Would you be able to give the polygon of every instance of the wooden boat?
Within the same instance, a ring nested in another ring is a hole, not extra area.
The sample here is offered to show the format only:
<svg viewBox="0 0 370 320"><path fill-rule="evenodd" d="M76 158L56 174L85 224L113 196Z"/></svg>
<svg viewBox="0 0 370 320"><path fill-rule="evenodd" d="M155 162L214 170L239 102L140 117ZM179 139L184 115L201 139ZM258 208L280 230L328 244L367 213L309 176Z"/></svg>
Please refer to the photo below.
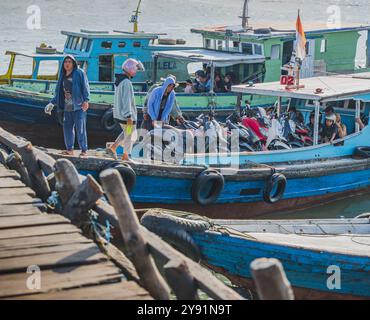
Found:
<svg viewBox="0 0 370 320"><path fill-rule="evenodd" d="M297 90L286 90L276 83L235 88L263 94L291 97L291 105L295 105L307 118L313 109L317 115L327 102L334 98L336 105L356 104L357 108L336 107L335 111L341 114L342 120L347 126L349 135L332 143L318 144L318 122L315 123L314 145L295 149L254 152L203 154L185 154L178 163L164 163L141 158L139 150L133 150L135 163L126 164L132 169L122 169L120 164L102 152L90 151L88 158L68 157L82 174L91 174L98 178L100 172L110 166L117 166L130 181L130 195L137 207L161 207L186 210L215 218L243 219L278 211L294 211L334 200L359 194L367 194L370 190L370 139L370 126L365 126L360 132L354 118L358 116L360 107L365 111L370 105L370 95L363 95L359 93L369 92L369 79L329 77L305 79L301 82L307 87ZM321 94L312 93L319 83L327 85ZM49 149L48 153L57 159L63 156L58 151ZM315 106L307 105L308 98ZM356 87L352 90L349 83Z"/></svg>
<svg viewBox="0 0 370 320"><path fill-rule="evenodd" d="M160 209L153 209L146 212L141 219L144 226L161 236L186 254L205 264L214 270L227 276L233 283L249 288L253 288L250 269L250 264L254 259L263 257L280 259L288 279L294 288L294 293L297 299L370 299L370 213L362 218L348 219L294 220L212 220L182 212L173 212Z"/></svg>

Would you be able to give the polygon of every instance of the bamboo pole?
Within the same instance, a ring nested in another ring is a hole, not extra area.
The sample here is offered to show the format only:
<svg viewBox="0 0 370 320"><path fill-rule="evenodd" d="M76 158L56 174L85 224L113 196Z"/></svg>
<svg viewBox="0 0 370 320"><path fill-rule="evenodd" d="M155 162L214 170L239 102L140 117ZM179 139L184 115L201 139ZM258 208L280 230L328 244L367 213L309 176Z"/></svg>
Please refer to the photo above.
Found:
<svg viewBox="0 0 370 320"><path fill-rule="evenodd" d="M147 244L140 232L140 224L133 207L128 194L121 177L118 171L113 169L109 169L104 171L100 174L100 178L110 202L113 206L119 221L121 233L138 274L145 289L156 299L165 300L169 300L170 296L170 291L166 283L157 269L153 260L149 254Z"/></svg>

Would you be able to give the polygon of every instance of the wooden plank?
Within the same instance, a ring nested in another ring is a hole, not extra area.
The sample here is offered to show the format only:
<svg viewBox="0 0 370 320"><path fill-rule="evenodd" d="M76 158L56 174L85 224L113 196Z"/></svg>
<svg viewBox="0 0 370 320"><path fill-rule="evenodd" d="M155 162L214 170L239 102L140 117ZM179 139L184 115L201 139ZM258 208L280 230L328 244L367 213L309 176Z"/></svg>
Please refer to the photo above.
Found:
<svg viewBox="0 0 370 320"><path fill-rule="evenodd" d="M42 203L40 199L34 198L31 197L25 194L23 195L16 195L10 194L7 196L1 196L0 199L0 204L33 204Z"/></svg>
<svg viewBox="0 0 370 320"><path fill-rule="evenodd" d="M37 256L45 254L56 253L60 252L75 251L77 252L85 250L91 247L92 242L88 243L73 243L65 244L50 246L35 247L18 249L6 250L0 250L0 263L4 259L20 257L33 256Z"/></svg>
<svg viewBox="0 0 370 320"><path fill-rule="evenodd" d="M4 217L0 216L0 229L14 228L18 228L28 226L48 225L57 224L68 224L69 220L59 215L55 215L39 214L41 215L29 216L22 216Z"/></svg>
<svg viewBox="0 0 370 320"><path fill-rule="evenodd" d="M10 192L8 189L0 189L0 198L2 198L4 196L9 196L11 192L11 195L27 195L33 197L35 197L35 193L31 188L27 187L20 187L18 188L12 188Z"/></svg>
<svg viewBox="0 0 370 320"><path fill-rule="evenodd" d="M41 213L41 212L38 208L37 203L36 205L30 204L26 204L22 205L0 205L0 216L7 216L20 215L18 216L27 215L37 215Z"/></svg>
<svg viewBox="0 0 370 320"><path fill-rule="evenodd" d="M23 272L11 274L0 275L0 298L6 298L15 297L20 295L24 295L48 292L52 290L69 289L89 285L95 285L110 281L119 281L122 277L122 275L116 267L110 262L105 262L97 264L80 266L72 272L69 272L69 268L58 268L51 270L41 270L41 288L39 289L31 290L26 287L27 279L30 275L29 273Z"/></svg>
<svg viewBox="0 0 370 320"><path fill-rule="evenodd" d="M68 224L54 224L56 225L38 226L33 226L21 228L3 229L0 233L0 239L12 239L22 237L28 237L44 235L62 234L66 235L72 233L82 233L79 229L72 225Z"/></svg>
<svg viewBox="0 0 370 320"><path fill-rule="evenodd" d="M65 290L56 292L52 292L44 294L36 294L34 295L20 296L14 299L41 300L114 300L150 300L152 299L148 293L136 283L132 281L121 281L121 282L110 284L95 286L79 288L70 290Z"/></svg>
<svg viewBox="0 0 370 320"><path fill-rule="evenodd" d="M24 184L19 180L17 180L13 178L1 178L0 183L0 189L3 188L9 188L24 187Z"/></svg>
<svg viewBox="0 0 370 320"><path fill-rule="evenodd" d="M84 250L77 251L75 250L55 253L51 253L33 256L16 257L1 259L0 268L0 273L7 273L24 272L31 265L36 265L40 267L40 269L53 269L58 267L71 266L70 271L74 270L76 265L91 264L101 261L107 261L107 257L103 255L95 244L87 246Z"/></svg>
<svg viewBox="0 0 370 320"><path fill-rule="evenodd" d="M3 168L0 168L0 182L2 178L7 178L20 179L20 177L18 173L14 170L7 169Z"/></svg>
<svg viewBox="0 0 370 320"><path fill-rule="evenodd" d="M92 240L88 239L80 234L78 233L72 233L67 236L64 234L59 234L47 235L28 237L24 237L9 239L0 239L0 251L5 250L11 250L31 248L37 247L50 246L61 245L75 243L92 243Z"/></svg>

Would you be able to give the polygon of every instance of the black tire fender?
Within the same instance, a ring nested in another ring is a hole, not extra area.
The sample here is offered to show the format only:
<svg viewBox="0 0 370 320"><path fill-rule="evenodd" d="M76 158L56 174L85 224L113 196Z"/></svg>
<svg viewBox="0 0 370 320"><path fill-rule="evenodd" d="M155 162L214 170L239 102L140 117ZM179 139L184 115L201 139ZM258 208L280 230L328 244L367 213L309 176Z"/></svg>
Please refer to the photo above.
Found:
<svg viewBox="0 0 370 320"><path fill-rule="evenodd" d="M114 119L113 114L113 109L111 108L106 111L101 119L101 124L104 130L111 132L117 129L119 125L117 121Z"/></svg>
<svg viewBox="0 0 370 320"><path fill-rule="evenodd" d="M358 156L364 158L370 158L370 147L366 146L359 146L361 147L356 147L354 153L355 156Z"/></svg>
<svg viewBox="0 0 370 320"><path fill-rule="evenodd" d="M192 238L191 233L195 232L203 232L211 227L211 223L201 217L194 219L189 219L159 212L151 210L143 215L140 222L149 230L155 233L173 246L187 256L197 262L199 262L202 256L199 247ZM199 216L193 215L197 217Z"/></svg>
<svg viewBox="0 0 370 320"><path fill-rule="evenodd" d="M263 198L265 202L272 204L278 202L283 196L285 192L286 186L287 181L285 176L282 174L278 173L274 173L266 180L264 189L263 190Z"/></svg>
<svg viewBox="0 0 370 320"><path fill-rule="evenodd" d="M215 170L207 169L202 172L197 176L192 185L191 190L191 196L194 202L200 205L207 205L215 203L217 200L224 187L224 178L222 174ZM207 195L204 196L203 193L209 184L213 184L208 189Z"/></svg>
<svg viewBox="0 0 370 320"><path fill-rule="evenodd" d="M115 161L106 166L102 171L106 170L107 169L116 169L120 174L122 178L126 188L129 194L132 191L136 183L136 174L135 172L129 164L123 162Z"/></svg>

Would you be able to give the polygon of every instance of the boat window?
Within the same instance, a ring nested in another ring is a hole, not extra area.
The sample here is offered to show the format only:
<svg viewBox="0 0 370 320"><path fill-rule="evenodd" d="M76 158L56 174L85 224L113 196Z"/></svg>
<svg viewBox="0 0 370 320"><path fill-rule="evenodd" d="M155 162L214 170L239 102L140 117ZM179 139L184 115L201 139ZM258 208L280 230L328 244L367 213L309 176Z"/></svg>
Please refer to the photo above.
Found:
<svg viewBox="0 0 370 320"><path fill-rule="evenodd" d="M278 45L272 45L271 48L271 59L273 60L280 59L280 46L281 48L280 44L276 44Z"/></svg>
<svg viewBox="0 0 370 320"><path fill-rule="evenodd" d="M252 55L253 53L253 45L250 43L242 43L242 53L249 55Z"/></svg>
<svg viewBox="0 0 370 320"><path fill-rule="evenodd" d="M0 75L3 75L7 73L9 66L11 58L11 56L9 55L0 55Z"/></svg>
<svg viewBox="0 0 370 320"><path fill-rule="evenodd" d="M217 40L217 46L216 50L218 50L222 51L223 45L223 41L221 40Z"/></svg>
<svg viewBox="0 0 370 320"><path fill-rule="evenodd" d="M104 41L101 43L101 47L107 49L111 49L112 47L112 42L110 41Z"/></svg>
<svg viewBox="0 0 370 320"><path fill-rule="evenodd" d="M208 49L215 50L216 48L216 43L214 39L207 39L206 37L204 47Z"/></svg>
<svg viewBox="0 0 370 320"><path fill-rule="evenodd" d="M126 42L122 41L121 40L118 44L118 48L124 48L126 46Z"/></svg>
<svg viewBox="0 0 370 320"><path fill-rule="evenodd" d="M93 41L89 39L86 46L86 52L89 52L91 47L92 42Z"/></svg>
<svg viewBox="0 0 370 320"><path fill-rule="evenodd" d="M88 50L86 50L88 42L89 42L89 40L85 38L83 38L82 41L81 46L81 50L82 52L86 52Z"/></svg>
<svg viewBox="0 0 370 320"><path fill-rule="evenodd" d="M84 73L87 73L87 69L88 63L89 62L85 61L80 60L79 62L78 60L78 66L86 72Z"/></svg>
<svg viewBox="0 0 370 320"><path fill-rule="evenodd" d="M68 35L65 46L66 48L70 48L71 42L72 44L73 37L69 36Z"/></svg>
<svg viewBox="0 0 370 320"><path fill-rule="evenodd" d="M73 50L77 50L77 48L80 42L81 38L80 37L76 37L75 44L74 42Z"/></svg>
<svg viewBox="0 0 370 320"><path fill-rule="evenodd" d="M137 41L133 42L133 47L141 47L141 42Z"/></svg>
<svg viewBox="0 0 370 320"><path fill-rule="evenodd" d="M39 65L38 76L48 76L52 75L53 76L58 74L59 64L60 63L56 60L42 60Z"/></svg>
<svg viewBox="0 0 370 320"><path fill-rule="evenodd" d="M99 57L99 81L103 81L112 82L113 78L113 55L102 55L100 56Z"/></svg>
<svg viewBox="0 0 370 320"><path fill-rule="evenodd" d="M240 50L240 42L236 41L229 41L229 51L235 52L239 52Z"/></svg>
<svg viewBox="0 0 370 320"><path fill-rule="evenodd" d="M258 44L254 44L254 54L260 55L264 54L262 52L262 45Z"/></svg>
<svg viewBox="0 0 370 320"><path fill-rule="evenodd" d="M32 76L33 70L33 58L19 55L17 55L15 59L15 61L13 71L13 75L14 77L19 76L23 76L29 78Z"/></svg>

